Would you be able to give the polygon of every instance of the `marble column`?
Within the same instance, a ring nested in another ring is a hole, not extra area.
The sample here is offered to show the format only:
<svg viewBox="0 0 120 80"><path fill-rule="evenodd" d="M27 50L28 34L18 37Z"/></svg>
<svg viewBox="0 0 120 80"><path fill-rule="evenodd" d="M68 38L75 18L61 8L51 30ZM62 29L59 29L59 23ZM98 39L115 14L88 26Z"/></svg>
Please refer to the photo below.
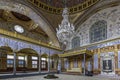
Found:
<svg viewBox="0 0 120 80"><path fill-rule="evenodd" d="M100 54L100 48L97 49L99 50L95 53L98 53L98 68L99 72L98 72L100 75L101 71L101 66L100 61L101 63L100 59L101 61Z"/></svg>
<svg viewBox="0 0 120 80"><path fill-rule="evenodd" d="M14 62L13 71L13 75L16 75L16 53L14 51Z"/></svg>
<svg viewBox="0 0 120 80"><path fill-rule="evenodd" d="M118 67L118 50L117 45L115 45L115 49L114 50L115 54L114 59L115 57L115 68L117 71Z"/></svg>
<svg viewBox="0 0 120 80"><path fill-rule="evenodd" d="M41 73L41 54L37 55L39 56L39 71L37 72Z"/></svg>
<svg viewBox="0 0 120 80"><path fill-rule="evenodd" d="M85 61L86 63L85 52L84 54L84 76L85 74L85 68L86 70Z"/></svg>
<svg viewBox="0 0 120 80"><path fill-rule="evenodd" d="M50 71L50 51L49 49L48 61L48 74Z"/></svg>
<svg viewBox="0 0 120 80"><path fill-rule="evenodd" d="M58 63L57 71L58 69L60 73L61 71L62 65L64 68L64 63L63 65L60 63L64 62L64 58L63 60L63 62L61 58L59 58Z"/></svg>

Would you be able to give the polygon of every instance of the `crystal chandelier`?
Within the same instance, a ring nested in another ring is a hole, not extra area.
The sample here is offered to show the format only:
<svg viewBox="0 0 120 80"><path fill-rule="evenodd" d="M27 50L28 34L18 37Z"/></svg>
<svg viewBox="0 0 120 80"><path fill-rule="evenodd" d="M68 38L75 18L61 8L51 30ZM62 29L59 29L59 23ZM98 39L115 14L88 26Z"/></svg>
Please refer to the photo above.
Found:
<svg viewBox="0 0 120 80"><path fill-rule="evenodd" d="M63 10L62 17L63 15L63 19L61 23L61 25L60 23L58 28L56 28L57 34L56 34L58 38L58 40L62 43L64 43L70 39L70 38L74 33L74 28L73 23L72 25L69 21L68 15L69 17L68 8L65 7Z"/></svg>

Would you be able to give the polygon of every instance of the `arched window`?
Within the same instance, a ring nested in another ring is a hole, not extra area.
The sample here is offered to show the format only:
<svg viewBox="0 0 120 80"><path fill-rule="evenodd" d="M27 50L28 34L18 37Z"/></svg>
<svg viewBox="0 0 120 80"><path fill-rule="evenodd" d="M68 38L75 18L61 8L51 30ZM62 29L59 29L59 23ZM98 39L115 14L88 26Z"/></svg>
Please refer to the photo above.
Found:
<svg viewBox="0 0 120 80"><path fill-rule="evenodd" d="M80 38L78 37L76 37L72 39L72 48L76 48L80 46Z"/></svg>
<svg viewBox="0 0 120 80"><path fill-rule="evenodd" d="M107 37L107 22L103 20L96 22L91 26L90 31L90 41L91 43L100 41L101 40L105 40Z"/></svg>

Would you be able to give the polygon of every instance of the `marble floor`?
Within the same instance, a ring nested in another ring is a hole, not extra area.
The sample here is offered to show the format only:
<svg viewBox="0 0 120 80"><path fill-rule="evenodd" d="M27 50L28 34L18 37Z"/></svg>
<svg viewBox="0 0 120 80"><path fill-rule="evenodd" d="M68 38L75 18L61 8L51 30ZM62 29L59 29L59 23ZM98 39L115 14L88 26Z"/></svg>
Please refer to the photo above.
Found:
<svg viewBox="0 0 120 80"><path fill-rule="evenodd" d="M11 78L7 78L1 79L0 80L120 80L120 77L119 76L115 77L110 76L112 77L108 76L110 77L106 76L92 76L94 77L86 76L74 75L60 74L54 74L60 78L56 79L45 79L44 76L46 75L36 75L24 76L20 76Z"/></svg>

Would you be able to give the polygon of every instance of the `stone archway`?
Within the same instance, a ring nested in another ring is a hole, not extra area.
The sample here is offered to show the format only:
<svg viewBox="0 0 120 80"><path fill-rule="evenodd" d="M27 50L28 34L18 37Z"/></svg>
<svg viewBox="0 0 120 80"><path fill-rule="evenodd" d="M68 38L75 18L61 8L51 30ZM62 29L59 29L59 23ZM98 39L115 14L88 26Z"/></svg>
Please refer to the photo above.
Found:
<svg viewBox="0 0 120 80"><path fill-rule="evenodd" d="M11 0L7 1L9 0L6 0L2 1L4 0L0 1L0 9L3 9L9 11L13 11L27 16L33 20L36 24L40 25L41 29L43 29L44 33L45 31L46 33L49 37L53 43L55 43L56 46L59 46L59 43L55 34L54 31L52 31L51 27L50 29L51 24L50 26L45 20L42 20L44 19L40 16L33 10L29 7L25 5L15 2L14 2Z"/></svg>

